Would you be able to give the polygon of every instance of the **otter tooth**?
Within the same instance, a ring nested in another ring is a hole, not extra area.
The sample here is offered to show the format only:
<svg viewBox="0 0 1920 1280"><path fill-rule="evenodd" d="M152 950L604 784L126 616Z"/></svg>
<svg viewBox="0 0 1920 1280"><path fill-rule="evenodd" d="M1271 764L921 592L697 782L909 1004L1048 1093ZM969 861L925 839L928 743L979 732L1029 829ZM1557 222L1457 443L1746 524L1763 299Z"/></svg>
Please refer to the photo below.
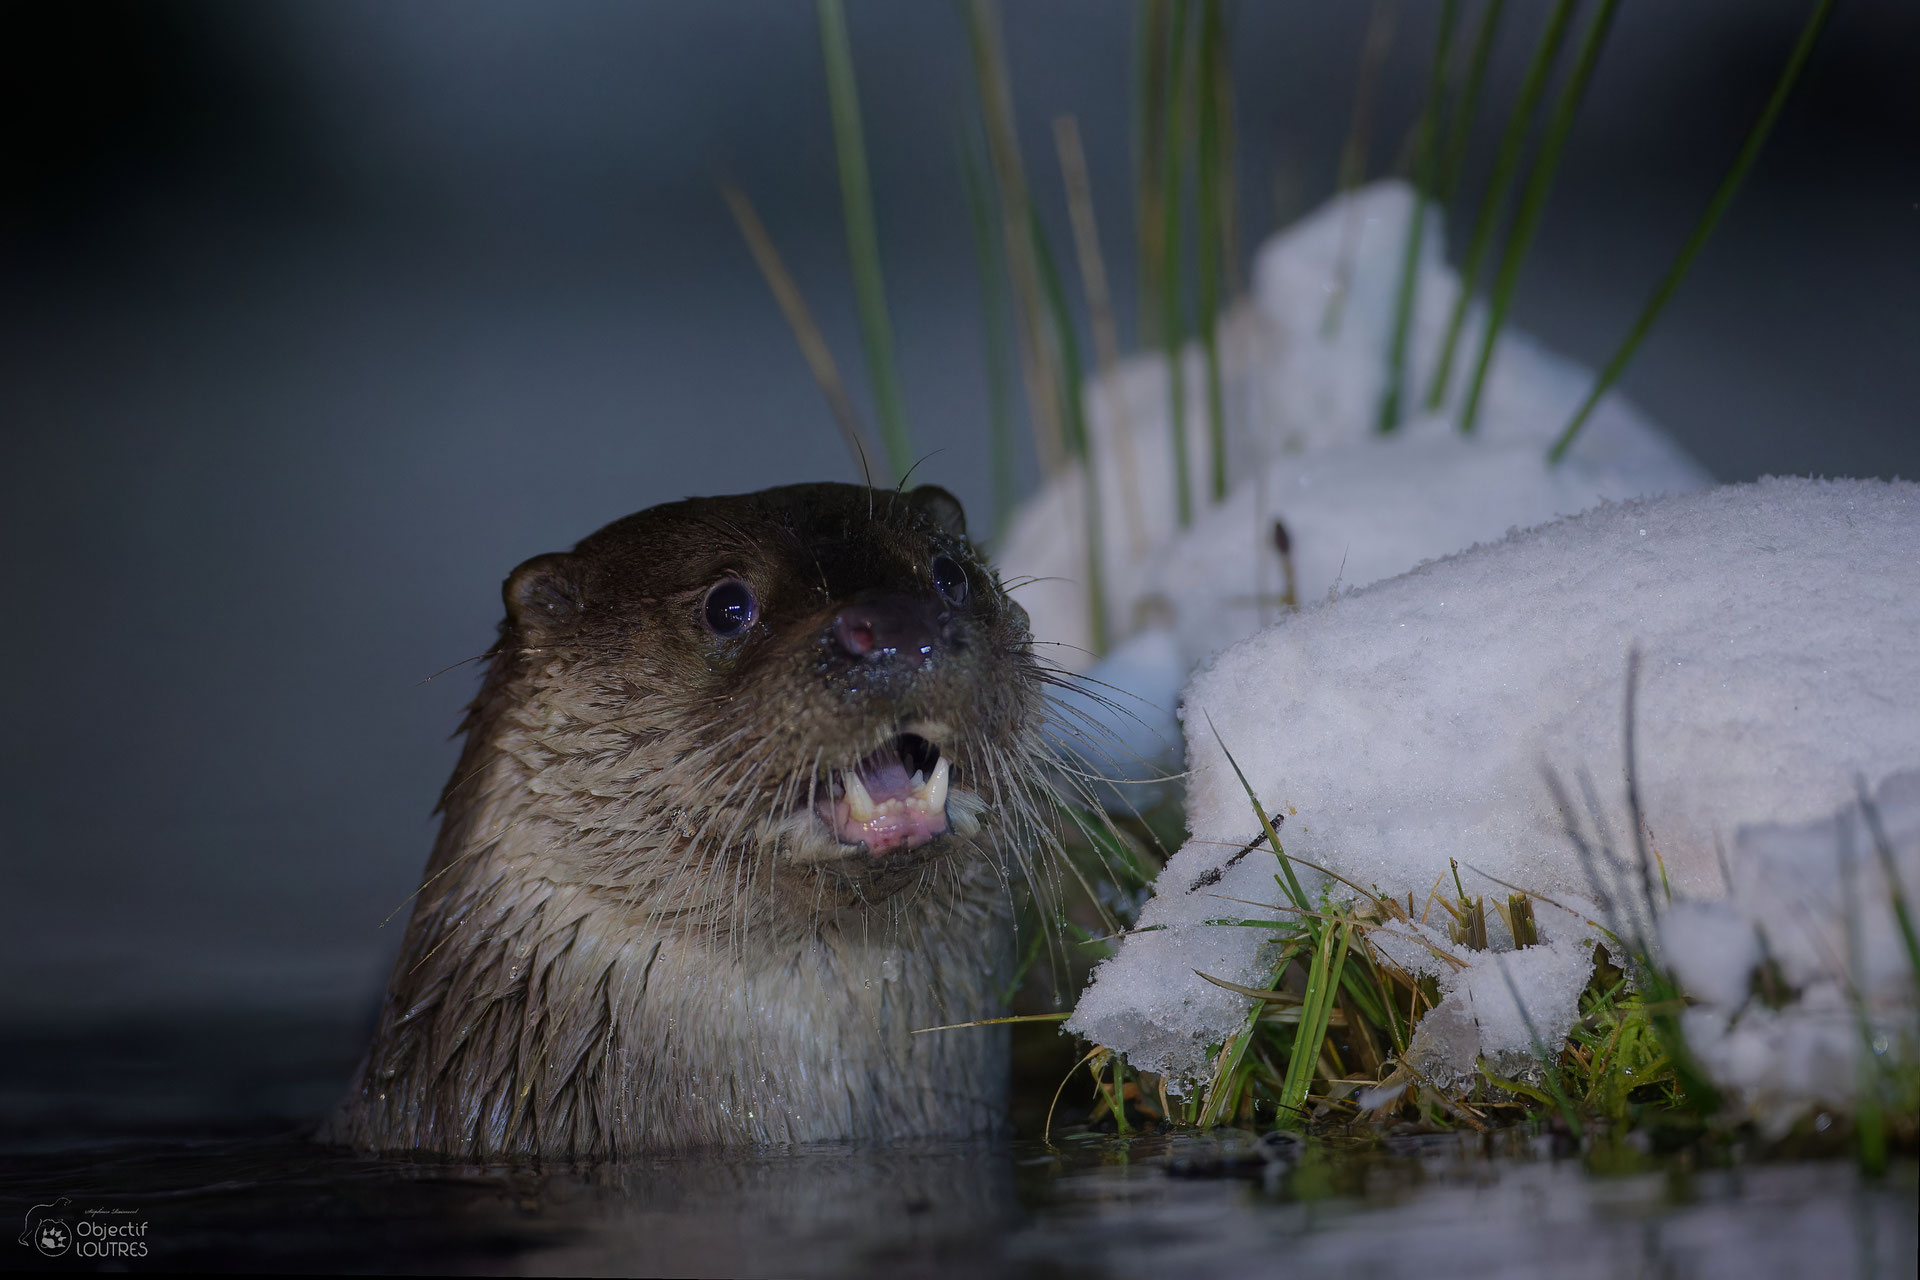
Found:
<svg viewBox="0 0 1920 1280"><path fill-rule="evenodd" d="M924 801L929 812L942 813L946 805L949 787L950 762L943 756L935 766L931 777L926 784Z"/></svg>
<svg viewBox="0 0 1920 1280"><path fill-rule="evenodd" d="M870 822L875 816L875 806L870 794L858 775L857 770L848 770L843 775L846 791L845 799L848 805L849 817L858 822Z"/></svg>

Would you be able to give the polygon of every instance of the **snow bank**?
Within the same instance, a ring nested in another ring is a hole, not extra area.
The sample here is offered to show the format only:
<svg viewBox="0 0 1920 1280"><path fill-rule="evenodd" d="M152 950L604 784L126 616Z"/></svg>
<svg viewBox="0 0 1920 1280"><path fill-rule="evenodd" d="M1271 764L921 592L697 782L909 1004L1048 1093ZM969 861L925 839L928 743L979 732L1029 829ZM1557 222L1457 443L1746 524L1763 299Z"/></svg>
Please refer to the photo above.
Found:
<svg viewBox="0 0 1920 1280"><path fill-rule="evenodd" d="M1221 653L1186 690L1190 840L1167 865L1135 933L1097 972L1067 1027L1175 1079L1203 1076L1206 1050L1245 1016L1246 1000L1196 977L1196 970L1248 986L1264 983L1260 930L1205 925L1205 919L1251 913L1228 898L1277 903L1271 856L1231 857L1258 828L1220 743L1232 751L1267 809L1288 816L1281 832L1290 853L1421 904L1457 857L1469 891L1503 895L1495 876L1572 908L1540 911L1542 951L1463 954L1469 968L1446 973L1448 1021L1423 1030L1427 1068L1470 1071L1474 1055L1526 1052L1534 1030L1548 1044L1564 1035L1585 970L1589 917L1645 929L1637 876L1588 878L1542 775L1550 766L1578 798L1587 779L1600 832L1577 800L1586 828L1620 851L1633 847L1625 803L1622 718L1628 648L1643 653L1636 748L1647 837L1680 903L1725 902L1724 939L1749 921L1792 961L1788 980L1816 1002L1836 943L1792 940L1791 908L1760 905L1762 882L1838 901L1824 836L1782 833L1777 825L1827 819L1852 801L1856 775L1872 786L1920 760L1920 486L1899 482L1779 480L1606 506L1466 551L1303 612ZM1745 994L1730 972L1709 972L1678 945L1682 974L1713 994L1726 1029L1709 1061L1736 1079L1767 1020L1728 1013ZM1889 973L1884 927L1865 933L1873 973ZM1885 910L1884 890L1862 875L1863 912ZM1895 787L1884 808L1908 823L1907 793ZM1512 1005L1515 987L1526 993L1528 1019ZM1733 841L1727 874L1716 851Z"/></svg>
<svg viewBox="0 0 1920 1280"><path fill-rule="evenodd" d="M1406 424L1391 438L1378 436L1376 421L1412 193L1406 185L1386 181L1339 199L1266 243L1257 259L1251 300L1224 319L1221 339L1228 422L1229 496L1211 504L1204 370L1196 348L1185 359L1185 426L1195 524L1182 531L1177 522L1168 362L1157 354L1138 356L1088 388L1088 416L1102 509L1109 634L1120 639L1157 620L1169 620L1185 670L1275 618L1283 579L1272 531L1277 517L1289 528L1302 600L1398 574L1421 562L1606 500L1698 489L1707 477L1617 394L1604 398L1563 466L1547 468L1544 453L1591 385L1592 373L1510 330L1502 333L1475 436L1462 437L1452 423L1482 327L1478 305L1471 309L1448 399L1438 415L1423 412L1459 280L1444 262L1439 211L1430 207L1410 341ZM1082 474L1075 469L1054 481L1021 508L997 557L1005 576L1038 578L1016 591L1050 660L1075 672L1092 665ZM1337 326L1325 323L1345 277Z"/></svg>

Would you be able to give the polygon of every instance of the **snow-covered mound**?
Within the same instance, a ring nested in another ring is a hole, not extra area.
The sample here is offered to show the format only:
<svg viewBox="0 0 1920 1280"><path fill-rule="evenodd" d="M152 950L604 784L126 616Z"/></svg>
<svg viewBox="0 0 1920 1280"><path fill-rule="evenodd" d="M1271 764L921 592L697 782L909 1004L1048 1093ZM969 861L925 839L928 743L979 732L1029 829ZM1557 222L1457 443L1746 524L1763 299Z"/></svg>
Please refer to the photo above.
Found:
<svg viewBox="0 0 1920 1280"><path fill-rule="evenodd" d="M1545 949L1464 954L1470 969L1445 975L1452 1023L1424 1028L1428 1067L1471 1070L1474 1054L1524 1051L1532 1038L1511 1006L1514 986L1524 990L1538 1036L1551 1045L1565 1032L1585 969L1587 917L1644 931L1645 898L1634 875L1592 881L1569 840L1543 770L1561 778L1590 837L1632 850L1624 787L1623 715L1629 649L1642 653L1635 744L1646 835L1678 903L1724 902L1728 919L1760 923L1778 949L1794 912L1769 917L1752 895L1805 871L1832 924L1835 871L1815 869L1817 839L1740 834L1743 827L1825 820L1890 775L1920 767L1920 486L1903 482L1774 480L1693 494L1612 504L1466 551L1310 609L1222 652L1186 690L1190 840L1166 866L1136 932L1098 972L1067 1027L1177 1080L1205 1075L1205 1050L1245 1017L1246 1000L1194 975L1197 970L1240 984L1263 985L1259 931L1203 923L1253 910L1228 899L1277 902L1271 856L1229 859L1259 828L1221 746L1232 752L1267 809L1284 815L1287 852L1398 897L1423 902L1457 857L1469 891L1505 895L1493 876L1573 908L1570 914L1538 906ZM1832 940L1800 950L1788 982L1812 993L1816 970L1834 981ZM1885 884L1862 876L1860 913L1886 913ZM1728 1078L1753 1087L1733 1061L1751 1063L1748 1041L1727 1040ZM1881 967L1889 935L1879 924L1861 936Z"/></svg>
<svg viewBox="0 0 1920 1280"><path fill-rule="evenodd" d="M1708 478L1616 393L1605 397L1564 463L1549 468L1545 452L1591 385L1592 373L1511 330L1502 332L1474 436L1461 436L1453 422L1482 329L1480 308L1471 308L1447 398L1438 414L1424 410L1459 281L1445 263L1438 210L1430 208L1408 350L1407 420L1391 437L1376 430L1412 191L1405 184L1385 181L1343 197L1268 241L1257 258L1252 298L1223 321L1221 343L1227 413L1228 497L1211 503L1204 367L1196 347L1184 361L1185 422L1194 524L1183 530L1177 520L1168 362L1143 354L1088 387L1089 429L1100 495L1108 631L1117 642L1160 620L1171 627L1185 670L1273 619L1284 580L1272 530L1276 518L1288 526L1302 600L1402 573L1419 563L1600 502L1700 488ZM1007 578L1034 578L1016 592L1051 660L1070 671L1092 665L1083 475L1076 468L1046 486L1019 510L997 559Z"/></svg>

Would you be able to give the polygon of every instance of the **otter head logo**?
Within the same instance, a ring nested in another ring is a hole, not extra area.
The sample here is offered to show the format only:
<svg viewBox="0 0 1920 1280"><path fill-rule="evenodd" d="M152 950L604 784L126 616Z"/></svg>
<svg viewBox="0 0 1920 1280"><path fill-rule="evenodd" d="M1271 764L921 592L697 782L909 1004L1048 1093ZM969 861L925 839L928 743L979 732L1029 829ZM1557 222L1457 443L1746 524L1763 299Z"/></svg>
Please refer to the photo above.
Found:
<svg viewBox="0 0 1920 1280"><path fill-rule="evenodd" d="M44 1256L57 1257L66 1254L72 1245L72 1232L65 1220L57 1215L70 1208L70 1198L62 1197L51 1203L35 1205L26 1214L23 1233L18 1239L19 1245L34 1247Z"/></svg>

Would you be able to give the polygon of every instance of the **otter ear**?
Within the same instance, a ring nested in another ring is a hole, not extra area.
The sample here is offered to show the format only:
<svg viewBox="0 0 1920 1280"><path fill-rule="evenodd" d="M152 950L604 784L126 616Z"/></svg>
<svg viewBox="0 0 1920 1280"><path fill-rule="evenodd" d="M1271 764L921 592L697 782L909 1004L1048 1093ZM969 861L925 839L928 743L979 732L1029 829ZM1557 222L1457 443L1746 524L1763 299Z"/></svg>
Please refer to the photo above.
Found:
<svg viewBox="0 0 1920 1280"><path fill-rule="evenodd" d="M518 566L503 583L503 596L509 625L528 643L537 645L553 637L577 619L585 606L582 592L574 572L574 557L567 553L552 553L532 558Z"/></svg>
<svg viewBox="0 0 1920 1280"><path fill-rule="evenodd" d="M962 537L966 535L965 515L961 502L945 489L934 485L922 485L911 491L909 497L916 507L931 518L950 534Z"/></svg>

